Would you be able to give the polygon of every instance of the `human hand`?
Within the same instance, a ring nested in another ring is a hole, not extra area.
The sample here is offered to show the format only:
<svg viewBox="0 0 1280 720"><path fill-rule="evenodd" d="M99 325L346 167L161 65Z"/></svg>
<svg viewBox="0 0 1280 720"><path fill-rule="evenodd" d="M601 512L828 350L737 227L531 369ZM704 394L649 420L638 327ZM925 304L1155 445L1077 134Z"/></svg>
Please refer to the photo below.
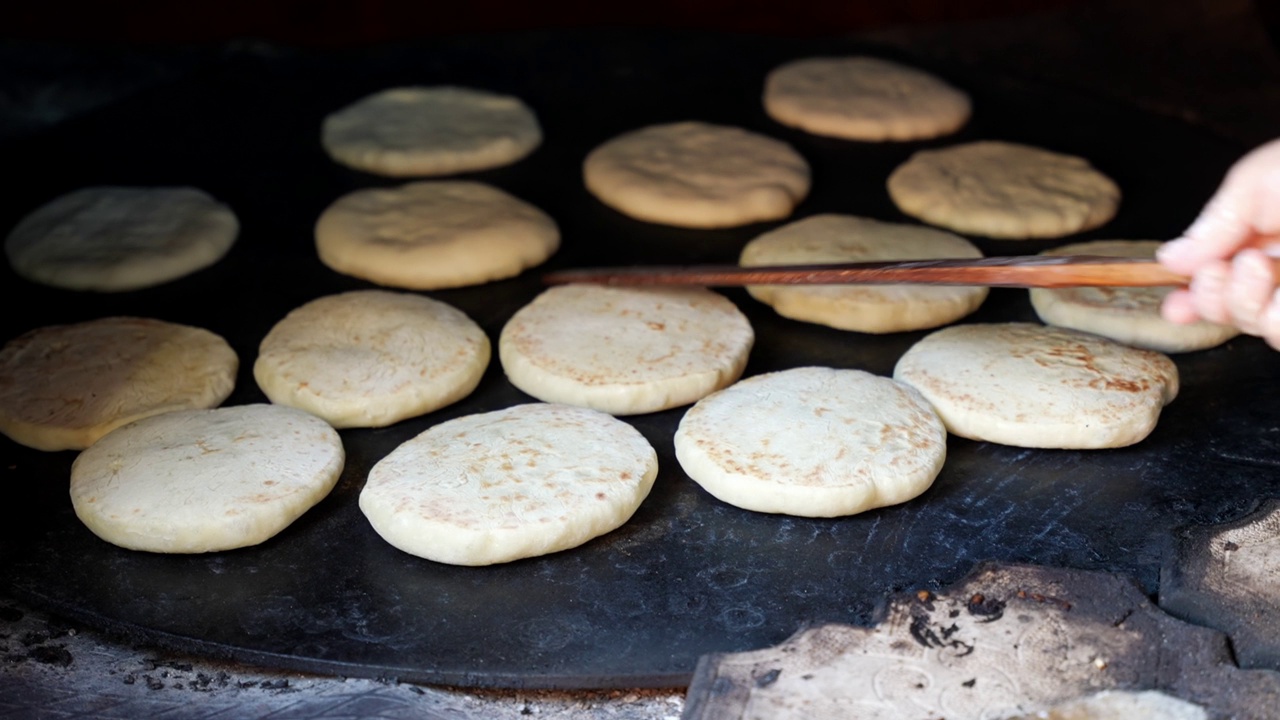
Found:
<svg viewBox="0 0 1280 720"><path fill-rule="evenodd" d="M1201 319L1234 325L1246 333L1262 337L1273 347L1280 349L1280 280L1270 256L1280 256L1280 140L1274 140L1250 152L1233 165L1217 191L1196 220L1179 239L1164 244L1157 253L1158 260L1170 270L1192 278L1187 289L1169 293L1162 307L1162 315L1172 322L1187 323Z"/></svg>

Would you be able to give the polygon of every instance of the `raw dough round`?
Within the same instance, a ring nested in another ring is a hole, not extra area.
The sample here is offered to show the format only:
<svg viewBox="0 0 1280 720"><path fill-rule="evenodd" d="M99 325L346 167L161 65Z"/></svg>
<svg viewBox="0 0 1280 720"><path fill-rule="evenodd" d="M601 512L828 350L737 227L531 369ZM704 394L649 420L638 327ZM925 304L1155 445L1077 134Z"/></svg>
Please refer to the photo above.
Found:
<svg viewBox="0 0 1280 720"><path fill-rule="evenodd" d="M946 429L922 395L906 384L858 370L807 367L753 376L700 400L683 417L673 438L678 463L693 480L721 501L749 510L812 517L837 517L904 502L926 491L940 471L946 457Z"/></svg>
<svg viewBox="0 0 1280 720"><path fill-rule="evenodd" d="M1179 385L1177 368L1167 356L1153 351L1132 348L1090 333L1029 323L963 324L936 331L915 344L898 360L893 377L918 389L935 409L951 433L967 438L1021 447L1086 449L1122 447L1142 441L1155 427L1162 408L1176 397Z"/></svg>
<svg viewBox="0 0 1280 720"><path fill-rule="evenodd" d="M81 323L38 328L9 342L0 351L0 431L18 443L40 450L82 450L116 427L145 417L180 410L215 407L229 396L235 385L239 357L222 337L203 329L146 318L110 317Z"/></svg>
<svg viewBox="0 0 1280 720"><path fill-rule="evenodd" d="M549 404L524 404L493 412L462 417L435 426L400 446L372 468L358 504L380 537L405 552L434 561L459 565L487 565L547 554L577 546L623 525L633 514L651 490L658 469L656 453L642 435L631 426L604 413L583 408Z"/></svg>
<svg viewBox="0 0 1280 720"><path fill-rule="evenodd" d="M524 270L542 263L559 248L560 236L556 223L541 210L492 186L472 181L423 181L397 187L359 190L339 198L320 215L315 230L316 248L322 262L335 271L387 286L419 290L439 289L473 285L515 276Z"/></svg>
<svg viewBox="0 0 1280 720"><path fill-rule="evenodd" d="M963 233L1010 239L1059 237L1101 226L1115 215L1122 194L1116 184L1082 158L1019 144L994 141L984 141L918 152L891 173L886 187L900 211L929 223Z"/></svg>
<svg viewBox="0 0 1280 720"><path fill-rule="evenodd" d="M648 413L688 404L735 381L744 369L755 336L747 318L727 298L703 288L630 288L584 285L567 285L550 288L512 316L499 336L499 357L508 378L517 388L543 401L584 406L617 415Z"/></svg>
<svg viewBox="0 0 1280 720"><path fill-rule="evenodd" d="M292 311L272 328L263 340L253 369L256 382L272 402L299 408L323 418L336 428L384 426L444 407L469 395L478 384L490 361L490 342L481 328L464 313L440 301L413 294L368 289L318 298Z"/></svg>
<svg viewBox="0 0 1280 720"><path fill-rule="evenodd" d="M1167 322L1160 314L1160 305L1172 287L1072 287L1068 288L1034 288L1029 291L1032 304L1042 322L1101 335L1129 345L1170 353L1190 352L1216 346L1240 334L1233 326L1202 321L1189 324ZM1100 240L1061 246L1041 253L1045 255L1084 255L1153 258L1160 241Z"/></svg>
<svg viewBox="0 0 1280 720"><path fill-rule="evenodd" d="M188 187L135 187L97 186L78 190L59 197L30 213L13 228L5 242L5 251L15 272L28 280L66 289L108 292L142 289L180 278L207 267L223 258L237 239L239 224L232 210L203 191Z"/></svg>
<svg viewBox="0 0 1280 720"><path fill-rule="evenodd" d="M780 123L815 134L862 141L900 141L933 138L957 131L971 116L971 103L968 95L935 76L912 67L873 57L853 56L849 57L816 57L791 61L774 69L766 78L763 101L766 112Z"/></svg>
<svg viewBox="0 0 1280 720"><path fill-rule="evenodd" d="M322 127L322 146L335 161L356 169L392 177L435 176L482 170L511 164L530 154L542 141L541 129L534 112L517 97L466 87L441 86L433 87L399 87L379 91L325 117Z"/></svg>
<svg viewBox="0 0 1280 720"><path fill-rule="evenodd" d="M958 320L976 310L988 295L987 287L907 285L771 285L747 286L748 293L786 317L841 329L870 333L886 333L932 328ZM944 231L915 225L882 222L854 216L829 214L809 217L761 235L745 245L739 260L742 266L794 265L950 258L981 258L983 253L968 240Z"/></svg>
<svg viewBox="0 0 1280 720"><path fill-rule="evenodd" d="M341 474L345 456L339 434L322 420L300 410L274 405L259 404L204 410L179 411L144 419L113 431L79 455L72 465L70 491L75 513L92 532L108 542L125 548L161 553L195 553L214 552L259 544L280 532L329 493Z"/></svg>
<svg viewBox="0 0 1280 720"><path fill-rule="evenodd" d="M786 143L739 128L691 121L646 127L626 133L595 148L583 163L586 188L604 203L633 218L656 223L697 228L729 227L787 217L810 189L810 173L807 161Z"/></svg>

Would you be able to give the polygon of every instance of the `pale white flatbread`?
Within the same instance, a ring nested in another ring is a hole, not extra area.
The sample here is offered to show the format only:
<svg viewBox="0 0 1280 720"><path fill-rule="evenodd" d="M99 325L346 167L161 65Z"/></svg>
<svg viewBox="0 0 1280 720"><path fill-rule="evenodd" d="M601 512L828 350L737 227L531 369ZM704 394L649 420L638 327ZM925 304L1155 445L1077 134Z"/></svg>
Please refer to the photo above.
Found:
<svg viewBox="0 0 1280 720"><path fill-rule="evenodd" d="M341 473L346 455L337 432L322 420L300 410L274 405L259 404L204 410L179 411L140 420L109 433L79 455L72 465L70 491L75 513L92 532L108 542L125 548L161 553L200 553L221 551L258 544L277 534L331 492Z"/></svg>
<svg viewBox="0 0 1280 720"><path fill-rule="evenodd" d="M77 190L52 200L23 218L7 236L4 249L14 272L29 280L65 289L108 292L135 290L168 282L213 265L225 256L236 240L240 226L232 209L199 189L187 187L138 187L96 186Z"/></svg>
<svg viewBox="0 0 1280 720"><path fill-rule="evenodd" d="M1129 347L1093 334L1030 323L964 324L935 331L911 347L898 361L893 377L918 389L933 406L951 433L967 438L1021 447L1082 449L1122 447L1141 441L1154 429L1162 408L1176 397L1179 386L1178 370L1170 358L1157 352Z"/></svg>
<svg viewBox="0 0 1280 720"><path fill-rule="evenodd" d="M560 235L556 223L541 210L497 188L479 182L463 181L424 181L396 187L359 190L339 198L322 213L315 228L316 247L321 261L333 270L390 287L425 290L467 286L512 277L543 262L560 247Z"/></svg>
<svg viewBox="0 0 1280 720"><path fill-rule="evenodd" d="M1007 720L1209 720L1209 715L1203 707L1156 690L1104 690L1084 697L1064 702L1047 709L1014 717Z"/></svg>
<svg viewBox="0 0 1280 720"><path fill-rule="evenodd" d="M1102 335L1129 345L1170 353L1188 352L1214 347L1238 335L1240 330L1229 325L1201 321L1189 324L1177 324L1165 320L1160 313L1160 304L1173 287L1073 287L1069 288L1032 288L1030 298L1035 311L1043 322ZM1040 253L1051 256L1084 255L1145 258L1153 259L1160 242L1153 240L1101 240L1060 246Z"/></svg>
<svg viewBox="0 0 1280 720"><path fill-rule="evenodd" d="M938 327L974 312L989 294L986 287L907 285L760 285L746 287L750 294L785 317L864 333L888 333ZM742 266L793 265L982 257L981 251L966 239L944 231L916 225L883 222L856 216L825 214L794 222L755 238L744 247L739 259Z"/></svg>
<svg viewBox="0 0 1280 720"><path fill-rule="evenodd" d="M645 127L619 136L595 148L585 159L583 170L587 189L605 204L630 217L655 223L696 228L729 227L787 217L808 193L810 186L810 169L804 158L786 143L741 128L691 121Z"/></svg>
<svg viewBox="0 0 1280 720"><path fill-rule="evenodd" d="M381 427L435 410L464 398L475 389L487 367L491 353L490 342L481 328L461 311L445 303L414 294L365 289L323 297L296 308L274 326L261 343L253 372L258 385L272 402L299 408L321 417L335 427Z"/></svg>
<svg viewBox="0 0 1280 720"><path fill-rule="evenodd" d="M499 336L499 357L508 379L519 389L543 401L584 406L617 415L647 413L688 404L737 380L744 369L755 336L748 320L729 299L703 288L630 288L587 285L565 285L548 289L512 316Z"/></svg>
<svg viewBox="0 0 1280 720"><path fill-rule="evenodd" d="M673 440L680 467L696 482L719 500L747 510L812 517L837 517L904 502L926 491L942 468L946 457L946 429L922 395L906 384L858 370L805 367L749 377L699 401L682 417Z"/></svg>
<svg viewBox="0 0 1280 720"><path fill-rule="evenodd" d="M1098 227L1111 219L1117 211L1122 192L1116 184L1082 158L1009 142L983 141L918 152L892 172L886 184L891 197L901 211L925 222L959 232L1008 239L1058 237Z"/></svg>
<svg viewBox="0 0 1280 720"><path fill-rule="evenodd" d="M19 443L41 450L82 450L116 427L145 417L179 410L216 407L233 391L239 357L222 337L203 329L146 318L110 317L81 323L41 327L10 341L0 351L0 432Z"/></svg>
<svg viewBox="0 0 1280 720"><path fill-rule="evenodd" d="M538 556L575 547L621 526L633 515L652 487L658 469L656 452L639 432L622 421L591 409L551 404L526 404L488 413L466 416L437 425L403 444L374 466L360 495L359 506L381 538L405 552L434 561L458 565L487 565Z"/></svg>
<svg viewBox="0 0 1280 720"><path fill-rule="evenodd" d="M795 60L775 68L766 77L763 99L765 111L780 123L816 134L860 141L900 141L932 138L951 133L962 127L971 115L971 103L967 94L930 73L892 61L866 56L818 57Z"/></svg>
<svg viewBox="0 0 1280 720"><path fill-rule="evenodd" d="M320 138L325 151L336 161L358 170L394 177L433 176L481 170L507 165L524 158L541 144L542 132L535 114L520 98L479 89L452 86L398 87L379 91L325 117Z"/></svg>

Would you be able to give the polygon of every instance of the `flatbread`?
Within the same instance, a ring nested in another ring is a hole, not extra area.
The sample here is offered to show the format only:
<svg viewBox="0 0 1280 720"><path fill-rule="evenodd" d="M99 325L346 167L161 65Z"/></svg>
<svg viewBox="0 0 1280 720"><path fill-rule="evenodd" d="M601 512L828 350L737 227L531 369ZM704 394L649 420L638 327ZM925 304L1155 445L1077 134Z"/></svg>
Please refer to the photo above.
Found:
<svg viewBox="0 0 1280 720"><path fill-rule="evenodd" d="M542 263L559 248L560 236L556 223L541 210L497 188L479 182L463 181L424 181L398 187L357 190L338 199L320 215L315 230L316 249L322 262L333 270L390 287L427 290L473 285L515 276L528 268Z"/></svg>
<svg viewBox="0 0 1280 720"><path fill-rule="evenodd" d="M763 99L765 111L780 123L815 134L859 141L901 141L933 138L954 132L964 125L971 113L971 103L967 94L930 73L873 56L803 58L786 63L772 70L766 78Z"/></svg>
<svg viewBox="0 0 1280 720"><path fill-rule="evenodd" d="M479 89L452 86L398 87L376 92L325 117L320 135L323 147L333 160L355 169L393 177L436 176L488 169L508 165L526 157L542 143L542 132L535 113L519 98Z"/></svg>
<svg viewBox="0 0 1280 720"><path fill-rule="evenodd" d="M223 338L204 329L146 318L110 317L81 323L37 328L7 343L0 351L0 431L16 442L40 450L82 450L116 427L145 417L180 410L215 407L229 396L235 385L239 357Z"/></svg>
<svg viewBox="0 0 1280 720"><path fill-rule="evenodd" d="M215 264L227 254L238 236L239 223L232 209L201 190L189 187L137 187L97 186L79 189L48 202L22 219L5 239L5 252L15 273L29 280L64 289L107 292L136 290L175 280Z"/></svg>
<svg viewBox="0 0 1280 720"><path fill-rule="evenodd" d="M1154 428L1163 407L1174 399L1179 389L1178 370L1170 358L1157 352L1128 347L1093 334L1030 323L964 324L935 331L911 347L898 361L893 377L918 389L933 406L951 432L962 437L1020 447L1088 449L1122 447L1142 441Z"/></svg>
<svg viewBox="0 0 1280 720"><path fill-rule="evenodd" d="M1035 288L1030 290L1030 298L1035 311L1043 322L1093 333L1130 345L1170 353L1182 353L1214 347L1238 335L1240 331L1232 326L1203 321L1187 324L1172 323L1161 317L1160 304L1173 287L1072 287L1068 288ZM1100 240L1062 246L1042 252L1043 256L1090 255L1114 257L1133 257L1153 259L1160 242L1153 240Z"/></svg>
<svg viewBox="0 0 1280 720"><path fill-rule="evenodd" d="M418 557L456 565L486 565L548 554L577 546L623 525L633 514L651 490L658 469L656 453L640 433L622 421L593 410L554 404L526 404L488 413L466 416L437 425L403 444L372 468L358 503L376 532L393 546Z"/></svg>
<svg viewBox="0 0 1280 720"><path fill-rule="evenodd" d="M648 413L688 404L739 379L755 337L748 319L727 298L703 288L631 288L585 285L566 285L550 288L514 314L499 336L499 357L508 379L519 389L543 401L584 406L617 415Z"/></svg>
<svg viewBox="0 0 1280 720"><path fill-rule="evenodd" d="M989 294L986 287L903 285L748 285L747 292L785 317L864 333L887 333L932 328L958 320L976 310ZM750 241L743 249L739 259L742 266L794 265L948 258L981 258L983 253L968 240L941 230L914 225L882 222L855 216L826 214L809 217L766 233Z"/></svg>
<svg viewBox="0 0 1280 720"><path fill-rule="evenodd" d="M811 517L838 517L907 501L926 491L942 468L946 457L946 428L919 392L904 384L859 370L806 367L753 376L700 400L683 417L674 436L676 457L687 475L719 500L747 510Z"/></svg>
<svg viewBox="0 0 1280 720"><path fill-rule="evenodd" d="M320 419L302 411L281 406L259 404L204 410L178 411L137 421L111 432L80 454L72 465L70 491L76 516L96 535L110 543L130 549L161 553L206 553L256 545L276 535L329 493L341 474L346 456L337 432Z"/></svg>
<svg viewBox="0 0 1280 720"><path fill-rule="evenodd" d="M891 173L887 185L890 196L901 211L926 222L958 232L1007 239L1058 237L1102 226L1116 214L1121 195L1118 185L1082 158L1015 143L982 141L917 152Z"/></svg>
<svg viewBox="0 0 1280 720"><path fill-rule="evenodd" d="M490 360L490 342L482 329L461 311L445 303L414 294L365 289L319 298L295 309L273 327L261 343L253 372L258 385L272 402L299 408L321 417L335 427L381 427L444 407L469 395L478 384Z"/></svg>
<svg viewBox="0 0 1280 720"><path fill-rule="evenodd" d="M595 148L586 158L583 169L586 188L603 203L628 216L650 222L694 228L728 227L784 218L807 196L810 186L810 170L804 158L784 142L736 127L690 121L645 127L620 135Z"/></svg>

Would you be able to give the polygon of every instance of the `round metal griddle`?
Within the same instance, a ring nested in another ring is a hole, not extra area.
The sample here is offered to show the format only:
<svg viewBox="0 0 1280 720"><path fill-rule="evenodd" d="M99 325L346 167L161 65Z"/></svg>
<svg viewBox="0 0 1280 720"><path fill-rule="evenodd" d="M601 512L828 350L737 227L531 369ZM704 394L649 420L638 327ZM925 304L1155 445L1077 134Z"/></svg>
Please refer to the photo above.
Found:
<svg viewBox="0 0 1280 720"><path fill-rule="evenodd" d="M715 501L682 473L672 453L672 435L684 409L626 418L654 444L662 469L652 494L625 527L573 550L494 567L454 568L406 555L379 539L355 504L368 469L400 443L442 420L532 400L506 383L496 358L475 394L452 407L384 429L343 430L349 464L332 495L260 547L206 555L166 556L126 551L97 539L74 517L66 491L73 453L40 453L0 439L5 494L2 573L10 592L34 604L148 642L197 653L304 671L473 686L574 688L684 684L701 655L774 645L812 621L869 623L879 602L895 590L941 587L988 559L1124 572L1154 595L1164 546L1176 526L1234 519L1280 489L1280 404L1274 400L1280 357L1252 337L1176 358L1184 388L1148 439L1131 448L1088 452L1031 450L951 439L947 465L932 488L912 502L843 519L813 520L751 513ZM232 405L265 401L250 373L259 340L288 311L314 297L371 286L322 267L313 250L312 223L328 204L347 191L399 182L348 170L330 161L318 145L321 117L363 95L392 85L457 83L517 94L534 107L545 129L545 145L514 166L472 175L540 206L560 223L565 246L543 270L609 264L734 262L744 242L779 222L725 230L688 230L636 222L599 204L582 186L579 164L590 149L621 132L652 123L694 119L740 126L789 141L813 164L813 191L791 219L832 211L906 222L883 189L889 172L917 149L985 138L1025 142L1086 157L1121 185L1126 195L1116 220L1096 231L1057 241L977 241L988 254L1025 254L1083 238L1170 238L1187 225L1242 149L1179 123L1055 89L984 77L840 40L793 40L697 33L581 31L461 38L347 53L244 52L176 82L3 149L10 182L0 202L3 227L58 194L89 184L194 184L233 206L243 231L231 253L213 268L160 287L112 296L70 292L29 284L3 268L3 340L42 325L128 313L203 326L226 337L243 361ZM927 143L864 144L810 136L773 123L760 106L764 73L792 57L863 52L914 62L971 92L976 113L961 133ZM746 312L758 333L747 374L807 365L858 368L885 375L922 332L871 337L785 320L737 289L724 292ZM542 289L538 269L513 280L431 294L466 311L496 340L503 323ZM1035 320L1025 291L997 290L968 322Z"/></svg>

